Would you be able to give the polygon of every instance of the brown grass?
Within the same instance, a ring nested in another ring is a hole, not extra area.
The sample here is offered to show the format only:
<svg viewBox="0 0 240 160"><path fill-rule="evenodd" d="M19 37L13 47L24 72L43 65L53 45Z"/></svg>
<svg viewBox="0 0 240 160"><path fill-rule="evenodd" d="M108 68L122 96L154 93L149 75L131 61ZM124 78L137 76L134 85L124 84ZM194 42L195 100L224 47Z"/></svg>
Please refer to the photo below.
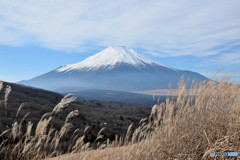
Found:
<svg viewBox="0 0 240 160"><path fill-rule="evenodd" d="M67 133L74 128L70 120L75 118L73 117L78 114L78 111L71 112L67 117L64 124L60 130L53 128L52 122L57 114L65 107L76 99L67 95L63 99L52 111L43 115L37 126L35 134L31 136L32 123L28 122L26 133L22 135L22 127L16 121L10 130L6 130L0 134L0 155L5 155L0 159L42 159L57 156L65 153L69 153L53 159L66 159L73 160L82 159L107 160L118 159L122 160L161 159L210 159L209 153L212 151L223 152L232 151L240 153L240 112L239 108L240 104L240 87L231 83L227 83L224 76L220 82L212 81L206 81L199 83L193 83L189 92L187 92L186 85L183 81L179 81L178 95L167 98L165 102L154 106L149 117L141 120L139 123L139 127L134 129L133 125L130 125L125 136L116 136L115 140L111 141L109 139L105 139L103 134L105 127L99 131L94 143L85 142L89 128L88 125L82 134L77 128L71 136ZM65 145L68 139L70 139L71 144ZM224 159L230 157L218 157Z"/></svg>
<svg viewBox="0 0 240 160"><path fill-rule="evenodd" d="M210 151L223 152L227 152L231 151L240 153L240 109L240 90L239 85L234 85L230 83L226 83L225 78L222 78L221 82L217 83L214 81L202 82L199 84L193 84L189 95L187 95L185 84L181 82L180 83L178 91L178 96L174 99L167 99L165 103L156 105L152 108L152 112L147 122L142 121L142 125L134 131L131 142L123 146L117 147L111 147L111 145L104 149L100 149L81 152L76 154L69 154L54 158L53 160L61 160L65 159L72 160L82 159L99 160L110 160L114 159L125 160L125 159L132 160L174 159L212 159L209 155ZM217 158L221 159L232 158L223 156Z"/></svg>

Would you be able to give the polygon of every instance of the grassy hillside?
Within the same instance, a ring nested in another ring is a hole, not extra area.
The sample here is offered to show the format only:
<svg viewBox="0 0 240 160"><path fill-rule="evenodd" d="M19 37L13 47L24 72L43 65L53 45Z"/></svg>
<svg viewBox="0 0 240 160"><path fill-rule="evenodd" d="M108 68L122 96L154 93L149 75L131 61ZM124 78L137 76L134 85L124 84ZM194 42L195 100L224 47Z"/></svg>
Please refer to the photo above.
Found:
<svg viewBox="0 0 240 160"><path fill-rule="evenodd" d="M51 113L56 106L64 96L56 93L38 89L21 86L5 82L1 82L0 97L0 146L6 146L0 149L0 160L5 156L7 157L6 151L10 152L13 146L20 140L26 139L23 134L27 131L27 126L32 123L31 132L30 136L36 136L36 129L43 115L47 113ZM105 138L114 139L116 134L123 136L127 130L128 126L132 123L137 124L140 119L147 116L151 111L151 109L146 107L140 108L136 106L132 105L114 102L102 102L94 100L80 100L76 99L66 107L63 107L58 113L53 115L51 122L51 127L58 131L60 131L65 122L66 117L73 111L77 111L79 114L69 119L73 125L68 134L70 136L78 129L79 134L83 134L85 127L89 127L88 136L83 140L92 143L94 142L101 128L106 127L102 134ZM13 139L10 138L11 132L13 130L14 124L18 124L18 136ZM70 138L66 138L64 146L70 143ZM67 151L63 149L60 149L62 154ZM6 147L9 143L13 145L9 148ZM6 137L9 141L4 141ZM47 129L46 133L48 133Z"/></svg>
<svg viewBox="0 0 240 160"><path fill-rule="evenodd" d="M224 77L219 84L212 81L208 82L204 82L198 85L193 85L189 96L187 96L187 92L184 84L181 82L178 90L178 96L175 100L171 99L167 99L166 102L159 105L155 105L152 109L152 112L147 121L141 123L140 127L134 130L129 130L127 138L110 143L106 143L106 148L102 149L92 150L90 147L89 150L77 153L64 155L51 159L52 160L62 160L66 159L73 160L85 159L90 160L108 160L117 159L122 160L129 159L127 160L178 159L236 159L240 157L220 156L214 158L210 156L210 152L240 152L240 89L239 85L234 85L230 83L225 83Z"/></svg>
<svg viewBox="0 0 240 160"><path fill-rule="evenodd" d="M56 128L54 124L57 115L64 111L63 109L70 103L75 101L75 97L66 96L49 112L44 115L40 120L37 125L35 133L30 134L32 125L28 122L26 132L23 132L20 126L17 122L10 128L2 132L0 136L2 141L1 146L1 154L5 153L5 159L43 159L58 156L52 160L58 159L61 160L65 159L74 160L83 159L98 160L127 159L132 160L151 159L211 159L210 152L236 152L240 153L240 113L239 109L240 103L240 86L229 83L223 78L220 83L213 81L204 82L192 85L190 92L186 91L186 86L181 80L179 84L178 96L169 98L163 103L153 106L151 113L148 117L141 119L137 125L131 124L122 136L115 135L113 139L107 137L104 133L108 127L103 126L99 131L97 135L90 140L89 136L93 128L87 126L84 131L74 127L80 112L76 111L70 112L66 117L60 129ZM232 157L218 157L219 159L234 158ZM5 92L4 102L5 101L7 92Z"/></svg>

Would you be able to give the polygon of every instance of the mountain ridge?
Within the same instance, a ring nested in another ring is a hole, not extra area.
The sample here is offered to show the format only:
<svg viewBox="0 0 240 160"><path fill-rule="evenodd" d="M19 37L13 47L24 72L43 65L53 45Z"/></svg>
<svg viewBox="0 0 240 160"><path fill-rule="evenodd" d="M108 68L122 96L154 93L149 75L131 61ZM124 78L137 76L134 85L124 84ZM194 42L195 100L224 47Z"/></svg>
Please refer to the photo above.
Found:
<svg viewBox="0 0 240 160"><path fill-rule="evenodd" d="M28 85L54 91L69 92L82 90L89 89L101 89L121 91L138 91L142 90L163 89L167 89L171 82L173 88L177 88L178 82L184 74L186 78L190 77L190 80L196 79L199 80L207 80L207 78L195 72L188 71L184 71L165 66L159 63L145 57L139 54L133 50L129 48L120 46L113 46L107 48L100 52L94 55L89 57L82 61L78 63L68 65L64 65L58 68L47 73L26 81L21 81L20 84Z"/></svg>

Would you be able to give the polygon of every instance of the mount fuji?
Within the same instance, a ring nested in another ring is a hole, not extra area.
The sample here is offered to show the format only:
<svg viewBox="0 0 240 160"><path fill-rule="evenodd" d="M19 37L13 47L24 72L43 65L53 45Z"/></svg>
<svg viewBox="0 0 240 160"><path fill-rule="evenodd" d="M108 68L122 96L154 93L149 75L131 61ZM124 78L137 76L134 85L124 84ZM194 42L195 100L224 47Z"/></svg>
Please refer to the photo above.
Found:
<svg viewBox="0 0 240 160"><path fill-rule="evenodd" d="M25 85L41 88L54 91L63 92L74 92L82 90L91 89L117 90L120 91L136 91L158 89L168 89L169 83L171 83L173 88L177 88L178 82L183 74L186 78L184 79L190 78L190 81L194 79L199 80L207 80L207 78L195 72L179 70L161 64L145 57L139 54L133 50L127 47L123 46L111 46L96 54L76 64L64 65L52 71L29 80L20 81L19 83Z"/></svg>

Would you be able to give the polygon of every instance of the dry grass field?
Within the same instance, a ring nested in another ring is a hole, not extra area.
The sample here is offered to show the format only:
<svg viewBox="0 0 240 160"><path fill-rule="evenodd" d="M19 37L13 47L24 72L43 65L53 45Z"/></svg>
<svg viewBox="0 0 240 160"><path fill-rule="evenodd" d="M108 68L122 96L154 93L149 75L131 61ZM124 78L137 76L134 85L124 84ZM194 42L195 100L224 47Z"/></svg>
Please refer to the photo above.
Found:
<svg viewBox="0 0 240 160"><path fill-rule="evenodd" d="M53 108L53 110L44 114L38 123L34 134L30 134L33 126L31 122L27 123L25 132L21 131L23 127L21 122L14 122L12 126L7 129L0 134L1 141L0 148L0 152L5 154L5 159L44 159L54 157L53 160L57 159L62 160L66 159L71 160L85 159L86 160L110 160L114 159L125 160L144 160L175 159L211 159L210 154L211 151L220 152L227 152L231 151L240 153L240 89L239 85L233 84L229 82L223 77L219 83L212 81L197 83L193 83L189 92L187 92L186 85L180 80L177 92L177 96L170 96L164 103L158 104L153 106L151 114L147 117L139 121L139 124L137 128L132 125L129 126L125 136L116 136L114 140L104 137L103 133L106 128L100 129L94 141L89 143L86 138L90 130L87 125L83 133L76 129L72 135L68 134L73 126L72 119L80 113L77 111L72 111L66 117L62 126L58 131L52 124L57 115L70 103L76 99L68 95L63 98L60 103ZM2 101L2 106L6 106L8 97L8 89L5 87L5 95ZM229 157L219 156L218 159L235 158ZM67 141L72 143L65 145ZM63 152L68 154L61 155ZM0 83L0 90L2 88Z"/></svg>
<svg viewBox="0 0 240 160"><path fill-rule="evenodd" d="M240 109L240 89L238 85L233 85L230 83L225 83L224 77L219 84L213 81L207 82L203 82L198 85L193 85L189 96L186 95L185 85L181 82L178 91L178 97L176 97L176 101L169 99L164 103L154 106L150 117L149 117L147 122L143 123L139 128L134 131L131 140L126 144L120 147L113 147L110 143L106 149L91 150L82 152L75 154L64 155L53 159L54 160L61 160L65 159L74 160L80 159L105 160L117 159L122 160L148 160L171 159L214 159L209 156L210 151L221 152L240 152ZM219 156L218 159L235 159L238 157L229 157Z"/></svg>
<svg viewBox="0 0 240 160"><path fill-rule="evenodd" d="M140 119L149 115L152 109L148 107L138 107L138 105L126 104L125 103L90 100L79 99L67 105L67 107L62 108L61 112L56 114L50 123L51 127L58 131L61 129L65 122L66 117L73 111L78 112L78 115L69 119L72 125L73 125L69 131L66 139L62 145L67 146L72 143L70 138L76 130L77 135L82 135L86 126L88 129L86 132L87 136L84 138L84 142L90 142L92 145L96 139L97 135L101 128L105 127L105 131L102 131L103 139L108 139L113 140L116 134L123 136L127 130L129 125L133 123L135 127ZM27 87L5 82L1 82L0 99L0 135L7 130L8 132L0 137L0 143L4 147L0 149L0 159L9 159L9 154L12 148L10 148L5 152L6 147L14 146L22 137L26 131L29 122L32 122L31 134L29 135L34 137L38 123L44 114L52 111L56 104L60 102L63 97L62 95L56 93L34 88ZM17 137L15 141L7 141L3 143L9 135L13 125L16 121L18 125L21 123L21 134ZM68 153L68 151L62 147L58 154ZM5 104L5 98L7 103Z"/></svg>

